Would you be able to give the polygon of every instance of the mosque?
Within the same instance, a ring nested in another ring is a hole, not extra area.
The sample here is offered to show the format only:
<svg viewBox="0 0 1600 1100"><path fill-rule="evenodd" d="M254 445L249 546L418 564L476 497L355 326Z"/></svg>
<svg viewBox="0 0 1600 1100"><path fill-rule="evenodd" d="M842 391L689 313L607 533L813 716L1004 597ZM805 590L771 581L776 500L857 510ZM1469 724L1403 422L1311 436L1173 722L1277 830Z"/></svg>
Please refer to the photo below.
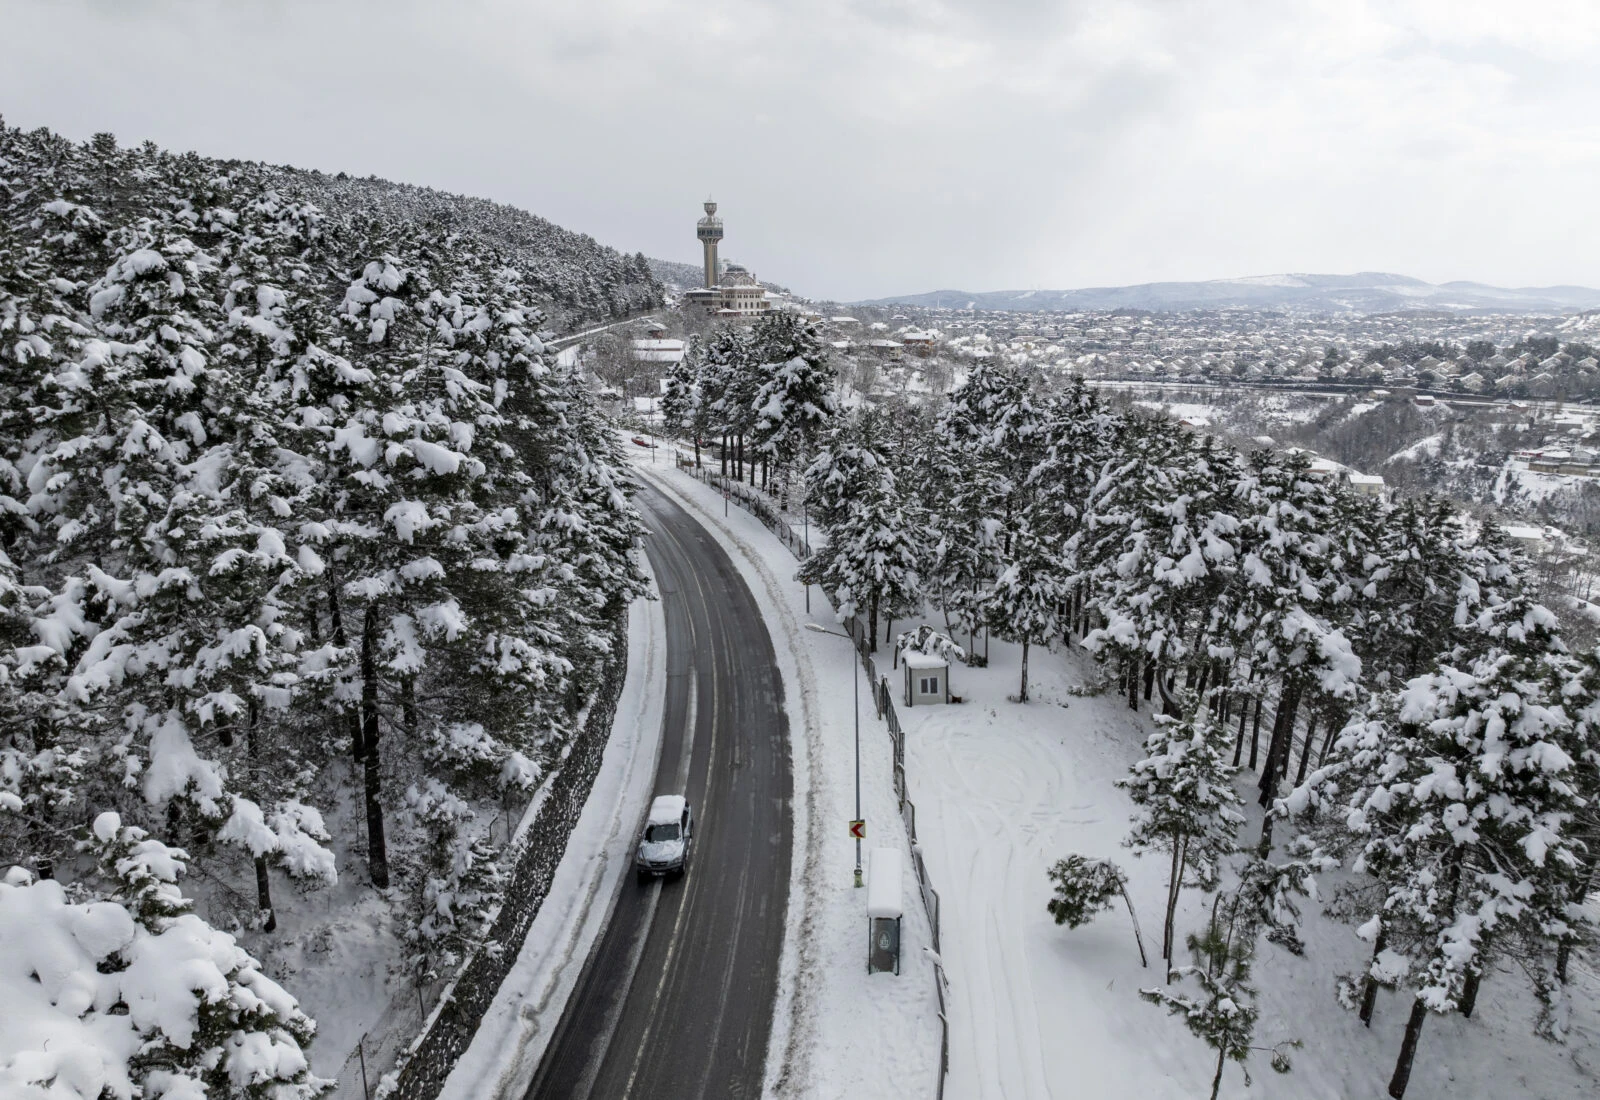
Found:
<svg viewBox="0 0 1600 1100"><path fill-rule="evenodd" d="M752 318L772 310L773 302L767 291L745 267L735 264L719 265L717 256L718 244L723 237L722 220L716 216L717 204L709 199L704 205L705 215L697 222L697 236L703 246L704 260L704 282L702 287L687 291L684 296L685 305L699 309L708 315L732 319Z"/></svg>

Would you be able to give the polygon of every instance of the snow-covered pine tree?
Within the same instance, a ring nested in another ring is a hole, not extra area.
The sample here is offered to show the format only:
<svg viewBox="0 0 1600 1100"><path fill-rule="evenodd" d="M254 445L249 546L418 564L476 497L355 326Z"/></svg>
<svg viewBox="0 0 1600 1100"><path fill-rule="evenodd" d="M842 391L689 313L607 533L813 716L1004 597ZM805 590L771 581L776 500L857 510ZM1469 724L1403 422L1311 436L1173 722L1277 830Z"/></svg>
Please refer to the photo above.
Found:
<svg viewBox="0 0 1600 1100"><path fill-rule="evenodd" d="M1197 695L1185 696L1184 717L1157 716L1156 727L1145 743L1145 754L1116 785L1126 790L1137 808L1127 844L1136 851L1167 853L1171 862L1163 923L1163 957L1170 964L1173 958L1175 916L1181 889L1187 881L1208 890L1218 882L1222 858L1236 849L1236 835L1243 818L1236 808L1240 800L1232 785L1233 768L1225 759L1226 730Z"/></svg>
<svg viewBox="0 0 1600 1100"><path fill-rule="evenodd" d="M664 431L676 438L687 434L694 447L696 468L701 467L700 450L701 436L698 421L703 418L700 408L698 381L698 374L704 346L699 335L695 334L690 337L683 357L676 362L668 373L660 404Z"/></svg>
<svg viewBox="0 0 1600 1100"><path fill-rule="evenodd" d="M749 331L739 327L724 327L713 334L708 342L700 373L704 393L715 429L723 438L722 474L743 479L746 456L744 440L755 424L756 411L754 400L761 383L758 373L758 352Z"/></svg>
<svg viewBox="0 0 1600 1100"><path fill-rule="evenodd" d="M1554 615L1538 605L1514 599L1473 623L1485 642L1463 667L1447 663L1373 699L1367 711L1340 734L1333 759L1284 803L1289 812L1324 811L1331 825L1326 840L1350 852L1353 870L1372 879L1375 897L1359 934L1373 942L1373 959L1363 982L1362 1014L1369 1021L1376 985L1393 985L1411 992L1411 1010L1389 1092L1403 1097L1427 1013L1468 1010L1497 952L1516 942L1541 944L1553 955L1567 931L1583 862L1578 851L1578 815L1586 795L1579 760L1589 748L1571 712L1589 704L1556 635Z"/></svg>
<svg viewBox="0 0 1600 1100"><path fill-rule="evenodd" d="M786 470L792 463L804 459L838 414L835 373L813 325L796 315L784 312L759 321L752 338L762 360L760 385L753 400L756 417L752 430L753 449L771 466Z"/></svg>
<svg viewBox="0 0 1600 1100"><path fill-rule="evenodd" d="M1346 636L1330 623L1329 613L1342 578L1333 571L1330 547L1338 493L1312 474L1304 452L1283 454L1265 450L1252 453L1233 490L1240 517L1238 578L1225 613L1222 635L1237 661L1235 677L1251 684L1257 713L1248 766L1256 767L1261 708L1275 688L1276 701L1259 785L1261 806L1270 808L1290 767L1298 718L1304 708L1314 715L1330 711L1334 722L1356 699L1362 668ZM1307 728L1301 759L1307 762L1315 723ZM1270 846L1272 817L1264 818L1261 845ZM1243 721L1235 739L1235 758L1243 747Z"/></svg>
<svg viewBox="0 0 1600 1100"><path fill-rule="evenodd" d="M1084 585L1104 625L1086 635L1082 645L1102 656L1116 656L1123 668L1130 705L1136 707L1141 679L1147 699L1158 692L1165 712L1176 713L1175 691L1200 687L1197 674L1210 671L1210 640L1217 635L1222 603L1237 558L1234 543L1238 526L1225 498L1235 456L1208 440L1202 445L1164 421L1132 417L1122 435L1127 450L1102 476L1086 508L1087 519L1067 548L1079 570L1067 583Z"/></svg>
<svg viewBox="0 0 1600 1100"><path fill-rule="evenodd" d="M1119 443L1116 434L1124 422L1103 409L1092 391L1079 378L1049 406L1044 456L1028 474L1027 482L1039 499L1037 507L1049 520L1061 547L1063 573L1069 578L1080 576L1073 539L1082 527L1086 506L1105 464ZM1081 582L1069 585L1065 628L1082 636L1089 629L1086 594Z"/></svg>
<svg viewBox="0 0 1600 1100"><path fill-rule="evenodd" d="M14 867L0 885L0 985L13 1025L0 1032L0 1090L12 1095L98 1100L107 1095L236 1098L271 1096L291 1100L309 1100L332 1085L311 1075L304 1050L315 1028L291 996L263 973L259 964L228 935L202 921L177 886L189 858L107 812L96 817L86 846L101 861L103 885L70 893L54 881L38 881Z"/></svg>
<svg viewBox="0 0 1600 1100"><path fill-rule="evenodd" d="M999 555L1005 548L1009 513L1045 446L1043 412L1035 405L1030 379L1015 369L981 360L952 394L934 426L929 539L931 576L945 612L969 632L968 651L976 657L972 634L992 622L991 585L1000 572Z"/></svg>
<svg viewBox="0 0 1600 1100"><path fill-rule="evenodd" d="M1060 615L1069 591L1062 568L1060 544L1045 515L1029 501L1011 517L1005 545L999 557L1000 574L994 579L988 599L991 632L1021 644L1021 661L1018 703L1029 702L1028 665L1030 646L1042 642L1048 644L1061 627Z"/></svg>
<svg viewBox="0 0 1600 1100"><path fill-rule="evenodd" d="M925 552L913 504L901 498L893 473L875 447L870 413L858 425L836 427L807 471L808 502L828 536L826 544L802 563L796 576L807 584L820 584L830 595L841 621L863 613L867 616L869 644L875 650L879 615L901 617L913 613L921 603L920 564Z"/></svg>
<svg viewBox="0 0 1600 1100"><path fill-rule="evenodd" d="M1075 929L1092 921L1099 912L1111 907L1115 899L1120 896L1125 903L1134 932L1142 966L1148 967L1147 959L1135 910L1127 888L1126 873L1112 861L1072 854L1058 861L1046 873L1055 885L1053 897L1045 905L1058 925L1063 924Z"/></svg>
<svg viewBox="0 0 1600 1100"><path fill-rule="evenodd" d="M1300 955L1296 898L1309 896L1312 870L1324 863L1299 861L1277 866L1262 859L1251 859L1241 868L1238 883L1216 897L1204 933L1186 937L1195 963L1171 969L1170 979L1199 986L1199 996L1167 989L1143 989L1140 996L1182 1018L1188 1029L1218 1051L1211 1087L1211 1100L1218 1098L1224 1070L1229 1059L1244 1067L1251 1052L1268 1052L1273 1071L1286 1074L1292 1068L1287 1052L1302 1045L1300 1039L1283 1040L1266 1047L1254 1045L1254 1032L1260 1016L1251 976L1262 930L1270 940ZM1250 1084L1249 1068L1244 1068L1246 1086Z"/></svg>

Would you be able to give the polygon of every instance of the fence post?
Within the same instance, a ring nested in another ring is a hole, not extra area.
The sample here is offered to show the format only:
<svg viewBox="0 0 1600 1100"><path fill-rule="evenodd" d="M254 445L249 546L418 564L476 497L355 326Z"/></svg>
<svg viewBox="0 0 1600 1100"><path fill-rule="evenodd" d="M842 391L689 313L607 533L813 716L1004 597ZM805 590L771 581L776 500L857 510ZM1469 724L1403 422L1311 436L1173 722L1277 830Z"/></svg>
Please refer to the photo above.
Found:
<svg viewBox="0 0 1600 1100"><path fill-rule="evenodd" d="M364 1057L364 1043L367 1036L364 1032L358 1043L358 1055L360 1062L363 1086L363 1096L366 1100L370 1100L370 1088L367 1078L367 1074Z"/></svg>

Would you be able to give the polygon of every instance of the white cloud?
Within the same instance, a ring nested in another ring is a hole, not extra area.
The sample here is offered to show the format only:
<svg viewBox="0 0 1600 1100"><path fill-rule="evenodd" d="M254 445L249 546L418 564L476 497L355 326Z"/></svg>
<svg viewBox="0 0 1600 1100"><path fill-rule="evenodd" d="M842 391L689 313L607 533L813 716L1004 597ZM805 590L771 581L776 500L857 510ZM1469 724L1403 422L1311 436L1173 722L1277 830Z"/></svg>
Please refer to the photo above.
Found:
<svg viewBox="0 0 1600 1100"><path fill-rule="evenodd" d="M1431 279L1600 283L1600 260L1572 246L1600 229L1592 196L1600 159L1600 75L1588 61L1600 39L1600 5L1576 0L1317 0L1288 4L1258 0L854 0L589 0L585 2L302 0L224 8L182 0L131 4L0 0L0 23L30 45L0 69L0 107L12 123L51 125L79 138L101 129L170 146L411 180L509 201L628 249L692 261L695 208L708 191L723 203L729 255L803 291L849 297L940 287L1061 286L1303 270L1397 269Z"/></svg>

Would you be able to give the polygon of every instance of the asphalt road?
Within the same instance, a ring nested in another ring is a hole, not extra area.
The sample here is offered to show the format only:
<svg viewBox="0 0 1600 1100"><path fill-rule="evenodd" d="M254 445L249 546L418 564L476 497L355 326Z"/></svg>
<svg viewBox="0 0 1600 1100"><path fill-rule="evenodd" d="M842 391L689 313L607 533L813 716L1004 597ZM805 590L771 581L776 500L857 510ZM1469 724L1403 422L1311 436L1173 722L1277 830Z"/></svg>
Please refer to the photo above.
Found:
<svg viewBox="0 0 1600 1100"><path fill-rule="evenodd" d="M686 793L696 817L690 868L684 877L638 884L630 873L621 887L610 920L586 965L527 1096L564 1100L760 1096L773 1011L790 869L792 780L781 685L769 636L755 601L720 545L684 510L647 485L637 498L650 532L645 543L663 599L667 641L667 684L661 753L654 794Z"/></svg>

